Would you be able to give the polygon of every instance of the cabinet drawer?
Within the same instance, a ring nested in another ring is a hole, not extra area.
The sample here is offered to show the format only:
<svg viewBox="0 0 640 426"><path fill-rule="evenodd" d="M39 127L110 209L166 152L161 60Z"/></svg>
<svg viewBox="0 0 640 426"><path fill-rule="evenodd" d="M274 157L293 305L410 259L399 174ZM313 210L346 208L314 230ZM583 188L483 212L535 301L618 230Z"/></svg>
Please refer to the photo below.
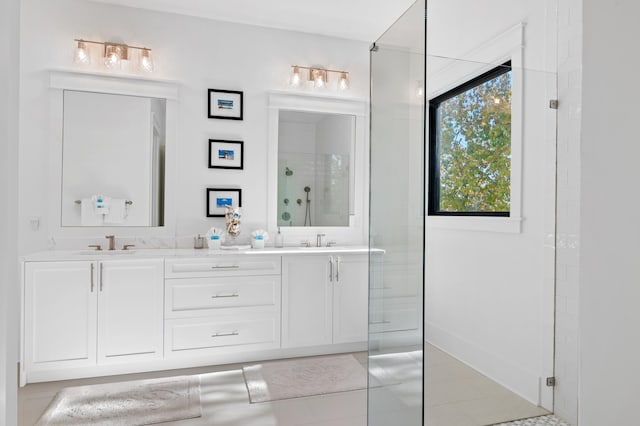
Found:
<svg viewBox="0 0 640 426"><path fill-rule="evenodd" d="M167 320L165 329L167 350L173 352L197 349L218 348L259 344L272 344L274 348L279 346L279 316L273 313L248 315L207 318Z"/></svg>
<svg viewBox="0 0 640 426"><path fill-rule="evenodd" d="M209 315L221 309L258 306L279 306L280 300L280 275L267 275L265 276L235 277L177 279L166 279L165 292L165 310L166 318L188 317Z"/></svg>
<svg viewBox="0 0 640 426"><path fill-rule="evenodd" d="M264 256L246 255L240 256L221 255L201 258L175 259L167 259L165 262L165 274L166 278L186 278L230 276L273 275L279 275L281 270L281 260L280 256Z"/></svg>

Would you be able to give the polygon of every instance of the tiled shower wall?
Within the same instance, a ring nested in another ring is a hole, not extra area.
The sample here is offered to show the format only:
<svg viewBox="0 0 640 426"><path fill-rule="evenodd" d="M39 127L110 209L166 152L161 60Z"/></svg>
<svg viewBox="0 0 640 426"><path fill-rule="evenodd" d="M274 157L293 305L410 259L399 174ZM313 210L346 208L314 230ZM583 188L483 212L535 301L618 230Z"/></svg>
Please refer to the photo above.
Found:
<svg viewBox="0 0 640 426"><path fill-rule="evenodd" d="M582 99L582 0L563 0L558 2L558 90L560 105L558 112L557 163L557 222L556 293L556 327L555 374L557 381L554 400L554 408L557 415L573 425L578 425L578 302L579 288L580 170L581 111Z"/></svg>

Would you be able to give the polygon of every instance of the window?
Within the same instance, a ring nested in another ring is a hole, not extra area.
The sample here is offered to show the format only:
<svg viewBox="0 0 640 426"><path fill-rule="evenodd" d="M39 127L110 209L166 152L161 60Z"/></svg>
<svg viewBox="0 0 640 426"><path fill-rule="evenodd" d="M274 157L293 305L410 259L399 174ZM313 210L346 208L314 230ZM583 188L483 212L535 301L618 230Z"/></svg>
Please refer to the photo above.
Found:
<svg viewBox="0 0 640 426"><path fill-rule="evenodd" d="M429 101L429 215L456 216L510 216L511 163L512 69L509 61Z"/></svg>

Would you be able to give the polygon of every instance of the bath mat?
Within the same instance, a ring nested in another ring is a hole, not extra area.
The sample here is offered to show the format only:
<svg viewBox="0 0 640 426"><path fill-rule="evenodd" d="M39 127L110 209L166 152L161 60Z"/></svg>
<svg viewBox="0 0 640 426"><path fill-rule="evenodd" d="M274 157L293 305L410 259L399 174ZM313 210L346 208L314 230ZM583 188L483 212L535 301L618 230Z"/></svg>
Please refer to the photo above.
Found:
<svg viewBox="0 0 640 426"><path fill-rule="evenodd" d="M56 396L36 425L36 426L57 425L77 425L124 426L144 425L201 417L200 390L200 379L196 376L180 376L176 377L63 388Z"/></svg>
<svg viewBox="0 0 640 426"><path fill-rule="evenodd" d="M243 372L251 403L257 403L356 390L365 389L367 385L367 373L361 364L351 355L331 356L307 358L265 362L260 364L243 367Z"/></svg>

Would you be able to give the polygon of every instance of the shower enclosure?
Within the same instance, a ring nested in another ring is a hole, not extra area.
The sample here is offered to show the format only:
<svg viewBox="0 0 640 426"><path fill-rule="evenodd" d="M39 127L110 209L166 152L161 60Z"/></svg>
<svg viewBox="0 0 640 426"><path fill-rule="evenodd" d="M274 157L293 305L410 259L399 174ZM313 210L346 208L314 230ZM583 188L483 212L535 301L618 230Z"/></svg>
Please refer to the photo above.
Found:
<svg viewBox="0 0 640 426"><path fill-rule="evenodd" d="M571 348L565 341L555 345L556 168L557 146L557 0L418 0L371 48L369 348L368 425L419 426L490 425L554 412L554 358ZM473 197L495 183L501 192L492 193L493 205Z"/></svg>
<svg viewBox="0 0 640 426"><path fill-rule="evenodd" d="M417 426L423 424L423 349L424 201L424 84L425 58L425 1L419 0L371 47L370 203L370 249L369 362L368 424L372 426Z"/></svg>

